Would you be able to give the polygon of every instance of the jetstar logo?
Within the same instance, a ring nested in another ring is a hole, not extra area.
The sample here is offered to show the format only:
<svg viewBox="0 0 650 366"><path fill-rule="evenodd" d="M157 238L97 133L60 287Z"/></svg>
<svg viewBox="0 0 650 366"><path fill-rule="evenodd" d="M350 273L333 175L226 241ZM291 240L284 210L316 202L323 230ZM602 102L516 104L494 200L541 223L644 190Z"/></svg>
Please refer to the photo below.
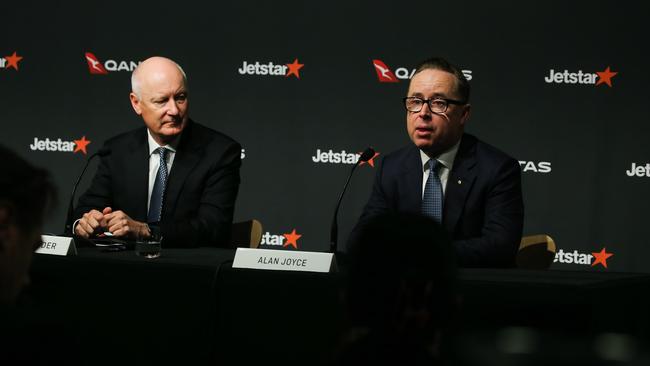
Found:
<svg viewBox="0 0 650 366"><path fill-rule="evenodd" d="M541 162L529 161L518 161L522 169L522 172L527 173L550 173L552 169L551 168L551 162L539 161Z"/></svg>
<svg viewBox="0 0 650 366"><path fill-rule="evenodd" d="M70 141L61 139L62 138L52 139L48 138L42 139L35 137L33 143L29 145L31 151L36 151L69 152L73 153L82 152L85 156L87 153L87 146L92 142L86 139L86 136L83 136L79 139Z"/></svg>
<svg viewBox="0 0 650 366"><path fill-rule="evenodd" d="M16 51L14 51L12 55L9 55L4 57L0 57L0 69L7 69L11 68L18 72L19 68L19 63L23 58L24 57L18 55Z"/></svg>
<svg viewBox="0 0 650 366"><path fill-rule="evenodd" d="M605 84L611 88L612 86L612 78L619 73L612 71L609 65L603 71L599 71L594 73L584 72L581 69L576 72L571 72L565 69L564 71L556 71L550 68L549 75L544 78L545 83L568 84L584 84L597 86L603 84Z"/></svg>
<svg viewBox="0 0 650 366"><path fill-rule="evenodd" d="M262 237L260 245L275 246L281 246L285 248L289 247L293 247L294 249L298 249L298 240L303 236L297 233L295 227L290 233L286 233L278 235L272 234L270 232L266 232Z"/></svg>
<svg viewBox="0 0 650 366"><path fill-rule="evenodd" d="M606 252L606 248L602 248L600 252L592 252L592 254L595 259L595 260L591 265L592 267L598 265L596 264L601 264L603 267L608 268L607 263L607 259L614 255L612 254L614 253L608 253Z"/></svg>
<svg viewBox="0 0 650 366"><path fill-rule="evenodd" d="M588 265L593 267L599 264L605 268L608 268L607 259L613 256L613 253L608 253L604 247L603 247L600 252L584 253L579 253L576 249L572 252L567 251L565 252L562 248L557 252L553 263L557 262L565 264L569 264Z"/></svg>
<svg viewBox="0 0 650 366"><path fill-rule="evenodd" d="M247 61L243 61L242 67L238 69L239 74L244 75L282 76L286 77L293 76L300 79L300 71L305 65L301 64L296 57L292 63L278 64L272 62L262 63L258 61L251 63Z"/></svg>
<svg viewBox="0 0 650 366"><path fill-rule="evenodd" d="M140 62L132 61L118 61L110 59L103 63L91 52L86 52L85 57L88 67L90 73L99 75L103 74L107 74L114 71L125 71L132 72L138 66Z"/></svg>
<svg viewBox="0 0 650 366"><path fill-rule="evenodd" d="M336 152L331 149L327 150L323 149L317 149L316 153L312 157L312 161L315 163L345 164L355 164L359 159L362 153L360 152L354 153L343 150ZM374 159L381 154L379 152L375 152L374 156L366 162L362 162L358 165L363 165L367 163L370 166L374 168Z"/></svg>
<svg viewBox="0 0 650 366"><path fill-rule="evenodd" d="M631 168L628 170L626 170L626 175L630 177L650 177L650 163L646 163L644 166L641 162L637 166L637 163L632 162L631 164Z"/></svg>
<svg viewBox="0 0 650 366"><path fill-rule="evenodd" d="M377 59L373 59L372 62L376 72L377 76L379 82L386 83L395 83L400 81L398 80L407 80L411 78L415 72L414 68L410 70L404 67L398 67L394 72L381 60ZM472 70L462 70L463 74L468 81L472 80Z"/></svg>

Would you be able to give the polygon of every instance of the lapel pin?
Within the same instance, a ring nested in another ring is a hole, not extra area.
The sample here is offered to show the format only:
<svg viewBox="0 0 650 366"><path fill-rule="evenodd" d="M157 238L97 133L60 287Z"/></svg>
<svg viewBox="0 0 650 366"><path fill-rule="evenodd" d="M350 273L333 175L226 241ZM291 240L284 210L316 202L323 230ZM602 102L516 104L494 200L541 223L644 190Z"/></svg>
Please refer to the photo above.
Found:
<svg viewBox="0 0 650 366"><path fill-rule="evenodd" d="M456 182L460 185L462 184L462 181L460 179Z"/></svg>

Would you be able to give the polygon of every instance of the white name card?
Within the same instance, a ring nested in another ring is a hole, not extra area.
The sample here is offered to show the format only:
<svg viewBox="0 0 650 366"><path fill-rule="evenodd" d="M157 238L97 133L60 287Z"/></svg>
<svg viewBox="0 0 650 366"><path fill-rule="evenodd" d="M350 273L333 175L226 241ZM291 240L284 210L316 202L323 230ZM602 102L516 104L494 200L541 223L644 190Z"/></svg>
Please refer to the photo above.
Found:
<svg viewBox="0 0 650 366"><path fill-rule="evenodd" d="M42 235L42 241L41 246L34 252L41 254L58 255L62 256L71 255L76 255L77 251L72 237L56 236L46 235Z"/></svg>
<svg viewBox="0 0 650 366"><path fill-rule="evenodd" d="M249 248L237 248L232 268L239 268L296 271L319 272L327 273L337 271L335 256L331 253L281 250L259 249Z"/></svg>

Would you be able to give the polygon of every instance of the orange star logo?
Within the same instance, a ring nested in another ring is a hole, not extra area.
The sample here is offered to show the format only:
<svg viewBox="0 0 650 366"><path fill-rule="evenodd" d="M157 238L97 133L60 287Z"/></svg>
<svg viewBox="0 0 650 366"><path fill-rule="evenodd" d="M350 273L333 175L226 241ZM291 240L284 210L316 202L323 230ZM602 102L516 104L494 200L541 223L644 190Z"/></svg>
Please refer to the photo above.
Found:
<svg viewBox="0 0 650 366"><path fill-rule="evenodd" d="M367 163L372 167L374 168L374 159L381 154L379 152L375 152L375 153L372 158L371 158L366 162L361 161L359 165L363 165ZM360 152L359 154L361 155L362 153Z"/></svg>
<svg viewBox="0 0 650 366"><path fill-rule="evenodd" d="M295 229L290 233L286 233L282 235L286 238L286 242L283 245L283 247L287 247L290 245L294 247L294 249L298 249L297 242L298 239L302 236L301 234L297 234Z"/></svg>
<svg viewBox="0 0 650 366"><path fill-rule="evenodd" d="M593 257L594 256L595 260L592 264L592 267L596 265L596 264L600 264L606 268L608 268L607 263L607 259L612 256L613 256L613 253L608 253L606 252L606 248L604 248L599 252L592 252Z"/></svg>
<svg viewBox="0 0 650 366"><path fill-rule="evenodd" d="M300 79L299 71L304 65L305 64L300 64L296 58L293 63L289 64L285 64L289 69L286 75L285 76L287 77L291 75L295 75L297 77L296 78Z"/></svg>
<svg viewBox="0 0 650 366"><path fill-rule="evenodd" d="M16 70L18 70L18 62L22 60L23 58L22 56L18 56L16 52L14 51L12 55L4 57L7 62L6 68L12 67Z"/></svg>
<svg viewBox="0 0 650 366"><path fill-rule="evenodd" d="M79 151L81 151L85 154L87 154L86 146L90 143L92 142L90 140L86 140L86 138L84 135L82 138L78 140L74 140L74 142L76 146L73 152L75 153Z"/></svg>
<svg viewBox="0 0 650 366"><path fill-rule="evenodd" d="M598 83L597 81L596 86L600 85L601 84L606 84L610 87L612 87L612 83L611 80L614 76L618 74L618 72L613 72L611 71L609 65L604 71L600 72L596 72L599 78Z"/></svg>

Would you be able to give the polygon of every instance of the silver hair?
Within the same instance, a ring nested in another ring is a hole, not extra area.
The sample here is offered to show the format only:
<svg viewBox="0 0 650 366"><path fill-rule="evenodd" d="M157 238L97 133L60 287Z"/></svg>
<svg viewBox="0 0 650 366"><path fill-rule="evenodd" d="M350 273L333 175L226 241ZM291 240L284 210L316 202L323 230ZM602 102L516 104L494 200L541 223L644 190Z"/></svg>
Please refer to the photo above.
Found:
<svg viewBox="0 0 650 366"><path fill-rule="evenodd" d="M140 65L133 70L131 77L131 87L132 91L138 99L141 99L141 95L140 82L138 79L137 75ZM186 88L187 88L187 78L186 74L183 69L179 64L172 60L168 59L170 61L177 67L181 74Z"/></svg>

